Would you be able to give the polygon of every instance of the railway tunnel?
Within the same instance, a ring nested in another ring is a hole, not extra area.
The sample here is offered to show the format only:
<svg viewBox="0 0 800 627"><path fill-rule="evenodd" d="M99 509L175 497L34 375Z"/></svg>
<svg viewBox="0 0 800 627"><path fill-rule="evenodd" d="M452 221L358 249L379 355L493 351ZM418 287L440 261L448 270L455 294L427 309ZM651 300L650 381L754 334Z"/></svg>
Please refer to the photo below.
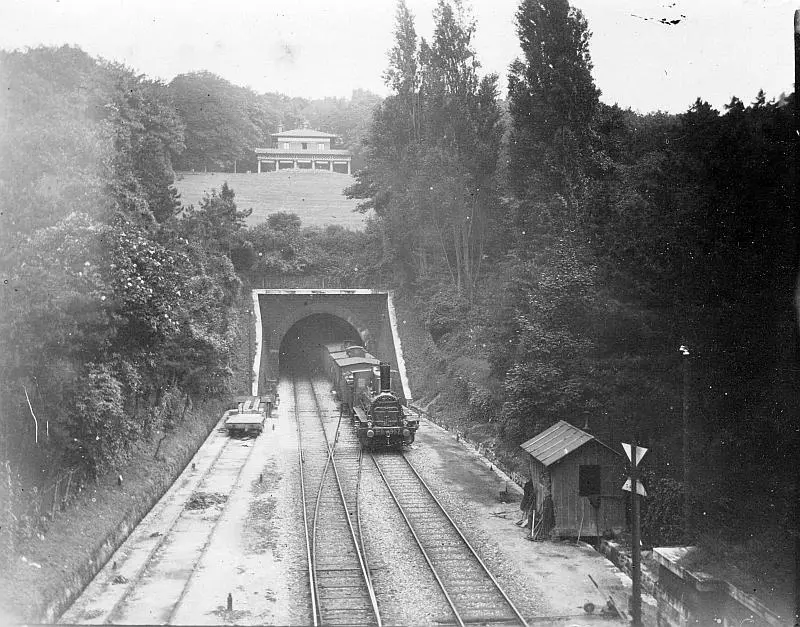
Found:
<svg viewBox="0 0 800 627"><path fill-rule="evenodd" d="M407 379L391 292L360 289L257 289L252 291L256 330L256 342L252 376L252 395L259 395L267 391L271 382L276 380L289 369L313 369L318 362L322 343L350 340L363 346L378 358L391 364L392 369L399 373L400 383L395 389L402 390L403 402L410 403L412 398Z"/></svg>
<svg viewBox="0 0 800 627"><path fill-rule="evenodd" d="M348 341L359 346L362 342L362 338L356 328L346 321L332 314L315 313L301 319L292 326L282 338L278 357L279 361L279 376L292 372L301 372L307 370L315 370L319 366L322 345L329 342Z"/></svg>

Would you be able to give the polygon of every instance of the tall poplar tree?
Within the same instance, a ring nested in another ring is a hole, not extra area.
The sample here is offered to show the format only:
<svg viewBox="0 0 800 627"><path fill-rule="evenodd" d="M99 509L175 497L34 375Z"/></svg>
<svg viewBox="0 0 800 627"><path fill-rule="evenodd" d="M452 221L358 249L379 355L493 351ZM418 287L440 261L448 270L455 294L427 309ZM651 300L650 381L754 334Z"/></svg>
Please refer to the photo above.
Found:
<svg viewBox="0 0 800 627"><path fill-rule="evenodd" d="M572 222L586 191L585 166L590 153L591 123L597 110L600 92L596 89L591 74L592 65L589 50L590 33L586 20L580 10L570 7L567 0L522 0L516 16L517 30L524 58L512 62L509 75L509 109L512 121L510 152L509 182L515 194L521 201L516 222L520 230L529 233L542 228L564 226Z"/></svg>
<svg viewBox="0 0 800 627"><path fill-rule="evenodd" d="M417 36L414 24L414 17L403 0L397 3L395 33L395 44L389 53L389 66L383 76L385 84L391 88L396 95L397 104L404 115L403 123L407 126L408 134L407 143L419 137L419 80L417 52Z"/></svg>
<svg viewBox="0 0 800 627"><path fill-rule="evenodd" d="M369 138L367 167L356 174L357 182L349 191L350 196L363 199L362 208L373 208L384 226L388 250L412 279L421 276L449 276L456 291L469 299L479 275L488 224L497 205L494 181L502 131L497 100L496 76L478 77L479 64L471 45L475 25L459 0L440 0L434 12L435 30L431 42L417 41L412 16L402 0L397 8L396 42L389 55L389 67L383 77L394 92L376 112Z"/></svg>

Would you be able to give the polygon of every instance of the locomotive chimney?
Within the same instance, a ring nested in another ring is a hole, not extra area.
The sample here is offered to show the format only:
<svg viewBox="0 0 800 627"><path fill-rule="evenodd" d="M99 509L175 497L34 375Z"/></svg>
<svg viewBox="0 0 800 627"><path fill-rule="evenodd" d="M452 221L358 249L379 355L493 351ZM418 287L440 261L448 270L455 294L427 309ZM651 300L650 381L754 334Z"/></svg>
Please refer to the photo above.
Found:
<svg viewBox="0 0 800 627"><path fill-rule="evenodd" d="M380 369L380 392L391 392L390 363L381 362L379 367Z"/></svg>

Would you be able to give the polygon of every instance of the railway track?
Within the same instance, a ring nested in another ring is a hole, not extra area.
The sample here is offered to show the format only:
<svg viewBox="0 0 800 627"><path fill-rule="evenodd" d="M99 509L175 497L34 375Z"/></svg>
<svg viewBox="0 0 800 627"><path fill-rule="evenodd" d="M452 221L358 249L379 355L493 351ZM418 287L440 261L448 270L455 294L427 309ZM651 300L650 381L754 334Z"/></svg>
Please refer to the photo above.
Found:
<svg viewBox="0 0 800 627"><path fill-rule="evenodd" d="M461 627L470 624L528 625L525 620L427 485L404 455L385 453L371 456L373 462L412 533L448 604L455 623Z"/></svg>
<svg viewBox="0 0 800 627"><path fill-rule="evenodd" d="M100 624L117 623L163 624L172 622L181 605L198 566L202 559L227 508L229 498L239 486L241 475L254 448L239 441L226 438L198 480L189 500L189 507L181 502L181 508L161 531L150 534L151 542L144 542L131 551L120 566L117 576L83 607L78 614L72 615L68 612L61 620Z"/></svg>
<svg viewBox="0 0 800 627"><path fill-rule="evenodd" d="M367 625L380 627L382 623L364 554L359 527L358 504L358 485L360 474L360 449L348 423L342 424L338 412L322 408L311 381L293 378L294 413L298 431L298 446L311 601L314 625Z"/></svg>

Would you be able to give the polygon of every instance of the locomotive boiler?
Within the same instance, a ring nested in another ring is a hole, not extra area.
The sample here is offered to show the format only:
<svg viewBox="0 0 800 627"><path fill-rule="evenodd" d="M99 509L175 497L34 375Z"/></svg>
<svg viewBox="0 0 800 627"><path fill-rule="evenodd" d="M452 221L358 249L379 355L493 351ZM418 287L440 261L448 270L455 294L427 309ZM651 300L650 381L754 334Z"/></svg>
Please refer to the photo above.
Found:
<svg viewBox="0 0 800 627"><path fill-rule="evenodd" d="M392 389L392 375L390 365L380 361L360 346L337 344L328 344L323 347L323 362L333 385L333 390L340 404L340 410L350 417L362 445L370 448L387 447L401 448L412 443L419 425L419 419L404 407L399 396Z"/></svg>

